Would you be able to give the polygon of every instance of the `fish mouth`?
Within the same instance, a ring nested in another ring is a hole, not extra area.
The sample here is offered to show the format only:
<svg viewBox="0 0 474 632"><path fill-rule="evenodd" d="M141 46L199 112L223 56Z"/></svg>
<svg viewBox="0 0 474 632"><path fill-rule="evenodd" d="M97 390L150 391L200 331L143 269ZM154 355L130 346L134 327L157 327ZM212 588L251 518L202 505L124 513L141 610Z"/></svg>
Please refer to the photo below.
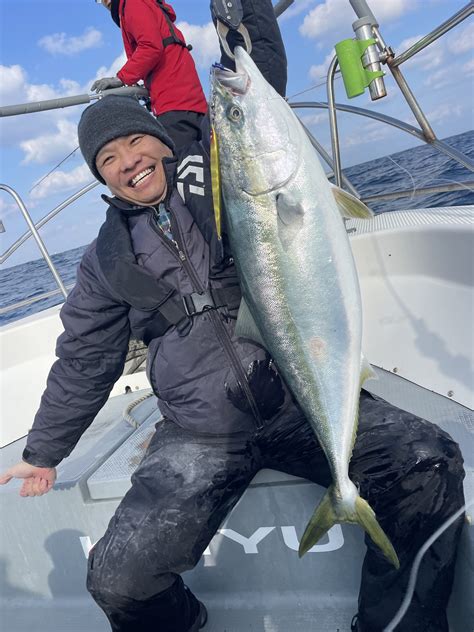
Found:
<svg viewBox="0 0 474 632"><path fill-rule="evenodd" d="M219 147L223 147L225 143L230 155L235 156L234 164L247 165L244 171L251 175L239 179L239 185L241 190L251 196L263 195L273 192L286 185L293 177L299 163L297 157L289 159L288 147L291 141L289 127L281 108L276 100L276 108L273 107L273 101L280 98L267 82L250 56L241 46L234 49L236 70L232 71L220 64L214 64L211 73L211 95L209 108L211 123L216 132ZM257 177L253 166L257 160L265 165L260 178ZM269 126L269 132L262 143L259 142L260 132L265 125ZM267 110L272 114L271 122L264 117ZM221 131L223 138L218 138ZM235 108L236 119L233 114Z"/></svg>
<svg viewBox="0 0 474 632"><path fill-rule="evenodd" d="M246 95L249 90L251 82L250 77L242 64L241 57L238 53L240 47L236 47L235 52L236 56L235 60L236 66L236 71L231 70L220 63L214 63L211 69L211 80L212 92L210 102L210 110L211 122L214 121L217 104L220 98L224 102L230 103L233 98Z"/></svg>
<svg viewBox="0 0 474 632"><path fill-rule="evenodd" d="M248 90L250 82L250 79L247 73L241 68L237 67L235 72L227 68L219 63L217 63L212 66L212 77L214 85L218 89L220 88L231 96L245 95Z"/></svg>

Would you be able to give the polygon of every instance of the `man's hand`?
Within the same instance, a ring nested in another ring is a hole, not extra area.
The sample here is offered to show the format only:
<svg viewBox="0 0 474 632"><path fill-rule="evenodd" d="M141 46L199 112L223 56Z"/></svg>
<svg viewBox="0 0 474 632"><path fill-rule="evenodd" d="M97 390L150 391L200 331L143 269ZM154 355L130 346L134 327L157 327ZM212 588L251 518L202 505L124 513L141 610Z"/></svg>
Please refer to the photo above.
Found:
<svg viewBox="0 0 474 632"><path fill-rule="evenodd" d="M101 92L108 89L121 87L125 84L117 77L105 77L95 81L92 85L91 90L97 92L95 93Z"/></svg>
<svg viewBox="0 0 474 632"><path fill-rule="evenodd" d="M20 496L40 496L48 492L53 486L56 479L56 469L47 467L39 467L31 465L25 462L21 462L6 470L0 477L0 485L8 483L13 478L24 479L20 492Z"/></svg>

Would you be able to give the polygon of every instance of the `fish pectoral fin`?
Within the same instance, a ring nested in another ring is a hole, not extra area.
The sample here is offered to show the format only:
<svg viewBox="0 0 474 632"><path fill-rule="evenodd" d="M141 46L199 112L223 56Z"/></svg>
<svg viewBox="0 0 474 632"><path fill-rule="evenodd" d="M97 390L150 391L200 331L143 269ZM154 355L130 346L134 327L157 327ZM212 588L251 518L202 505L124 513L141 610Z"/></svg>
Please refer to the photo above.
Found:
<svg viewBox="0 0 474 632"><path fill-rule="evenodd" d="M276 195L276 207L279 219L286 226L294 225L295 223L302 226L305 212L303 206L289 192L281 191Z"/></svg>
<svg viewBox="0 0 474 632"><path fill-rule="evenodd" d="M363 202L353 195L344 190L332 184L331 189L342 217L346 218L369 219L373 218L374 214Z"/></svg>
<svg viewBox="0 0 474 632"><path fill-rule="evenodd" d="M286 251L291 248L294 242L298 237L304 226L304 217L305 213L304 208L290 193L284 192L280 192L276 197L276 204L278 223L278 235L283 248Z"/></svg>
<svg viewBox="0 0 474 632"><path fill-rule="evenodd" d="M239 309L235 330L235 334L239 337L250 339L265 347L262 337L253 317L244 298L242 298Z"/></svg>

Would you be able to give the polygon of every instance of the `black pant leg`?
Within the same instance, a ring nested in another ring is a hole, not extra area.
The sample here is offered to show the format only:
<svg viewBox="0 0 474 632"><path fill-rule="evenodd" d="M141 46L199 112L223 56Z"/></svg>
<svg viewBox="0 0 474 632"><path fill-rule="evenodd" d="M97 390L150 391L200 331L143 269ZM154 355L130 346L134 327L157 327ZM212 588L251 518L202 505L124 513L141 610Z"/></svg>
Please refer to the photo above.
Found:
<svg viewBox="0 0 474 632"><path fill-rule="evenodd" d="M360 485L361 495L369 502L397 552L401 565L398 572L390 566L367 537L368 551L364 561L359 599L359 629L365 632L381 632L397 611L405 594L414 557L426 540L451 516L464 505L463 482L463 460L458 446L449 435L437 426L399 409L378 398L363 393L361 400L359 431L351 463L350 474L355 483ZM414 597L404 618L397 628L397 632L448 632L446 610L452 587L457 548L464 518L460 517L430 548L424 557L419 570Z"/></svg>
<svg viewBox="0 0 474 632"><path fill-rule="evenodd" d="M179 574L195 566L221 523L248 485L258 468L251 444L245 437L214 438L197 436L180 428L170 421L160 423L144 458L132 478L132 487L125 496L112 519L104 536L95 546L89 558L88 589L107 616L114 632L187 632L197 615L195 598L185 593Z"/></svg>
<svg viewBox="0 0 474 632"><path fill-rule="evenodd" d="M381 632L394 616L403 600L414 558L419 549L444 521L462 507L464 500L462 483L464 475L462 456L456 443L440 428L363 391L360 400L359 428L350 465L350 477L376 513L378 521L393 544L401 563L400 571L395 571L367 536L366 541L368 549L363 565L359 601L359 629L364 632ZM447 632L446 607L451 592L456 554L462 523L460 517L426 553L420 568L415 596L405 618L397 628L397 632ZM265 456L265 466L303 477L325 486L332 482L326 459L308 423L297 419L286 425L281 423L267 443L268 452Z"/></svg>
<svg viewBox="0 0 474 632"><path fill-rule="evenodd" d="M189 145L196 140L200 140L201 136L201 125L204 114L190 111L181 111L178 110L166 112L156 117L159 122L163 124L169 136L174 143L176 150Z"/></svg>
<svg viewBox="0 0 474 632"><path fill-rule="evenodd" d="M271 0L242 0L243 12L243 23L248 31L252 46L251 56L259 68L262 74L281 96L285 97L287 78L287 63L286 54L282 38ZM243 37L237 32L230 30L227 39L231 51L238 45L244 46ZM221 63L228 68L235 70L235 62L226 55L221 44Z"/></svg>

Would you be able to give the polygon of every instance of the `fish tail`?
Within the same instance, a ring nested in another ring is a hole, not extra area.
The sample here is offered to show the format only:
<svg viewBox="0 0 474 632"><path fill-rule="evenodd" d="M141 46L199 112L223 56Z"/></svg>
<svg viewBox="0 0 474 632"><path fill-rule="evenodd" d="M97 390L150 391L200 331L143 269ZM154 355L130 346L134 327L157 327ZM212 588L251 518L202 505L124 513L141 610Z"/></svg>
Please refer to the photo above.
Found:
<svg viewBox="0 0 474 632"><path fill-rule="evenodd" d="M397 570L400 566L398 557L389 539L379 524L373 511L368 502L359 496L355 502L355 513L356 517L355 522L361 525L373 541L379 548L387 559Z"/></svg>
<svg viewBox="0 0 474 632"><path fill-rule="evenodd" d="M332 501L332 487L330 487L316 509L307 526L301 540L298 553L301 558L335 523L355 523L360 524L389 561L398 569L400 565L397 555L390 541L378 523L374 512L368 503L358 495L355 501L355 507L353 511L337 512Z"/></svg>

